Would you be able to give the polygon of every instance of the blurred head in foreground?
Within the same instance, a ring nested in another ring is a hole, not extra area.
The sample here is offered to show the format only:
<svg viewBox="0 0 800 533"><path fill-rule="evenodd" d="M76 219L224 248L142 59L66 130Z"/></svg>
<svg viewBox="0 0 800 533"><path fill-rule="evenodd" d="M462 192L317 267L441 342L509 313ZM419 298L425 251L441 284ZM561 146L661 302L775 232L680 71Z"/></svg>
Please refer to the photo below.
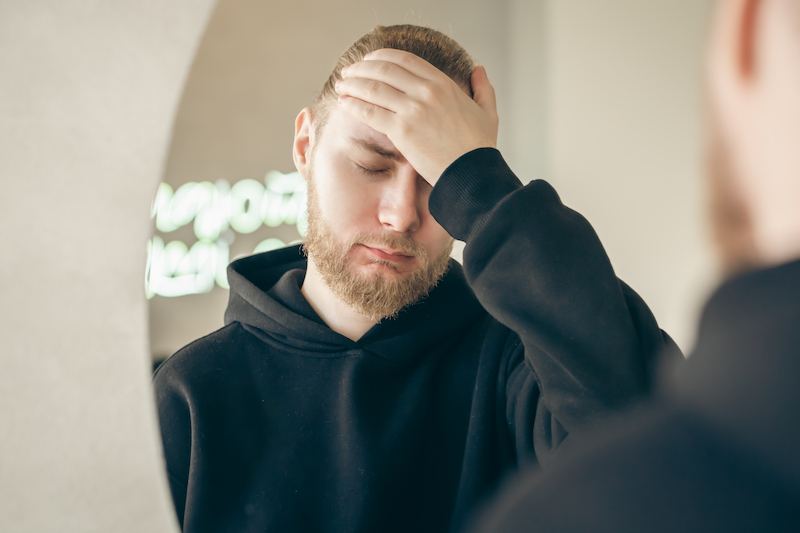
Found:
<svg viewBox="0 0 800 533"><path fill-rule="evenodd" d="M719 254L727 274L781 263L800 256L800 0L722 0L717 3L707 54L707 81L709 105L709 174L711 190L711 215Z"/></svg>

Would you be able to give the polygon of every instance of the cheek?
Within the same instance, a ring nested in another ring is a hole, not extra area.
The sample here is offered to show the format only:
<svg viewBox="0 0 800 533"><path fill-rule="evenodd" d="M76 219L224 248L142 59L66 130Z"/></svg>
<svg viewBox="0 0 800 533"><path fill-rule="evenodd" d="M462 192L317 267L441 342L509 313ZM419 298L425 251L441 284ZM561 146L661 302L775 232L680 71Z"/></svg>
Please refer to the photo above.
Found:
<svg viewBox="0 0 800 533"><path fill-rule="evenodd" d="M375 210L375 200L370 196L368 188L348 171L344 164L330 164L326 172L320 172L316 183L320 207L326 219L333 225L340 228L356 228L370 218L370 214Z"/></svg>
<svg viewBox="0 0 800 533"><path fill-rule="evenodd" d="M425 240L424 244L428 250L432 258L438 256L442 251L450 246L452 238L447 232L426 210L424 220L424 224L426 228L425 235Z"/></svg>

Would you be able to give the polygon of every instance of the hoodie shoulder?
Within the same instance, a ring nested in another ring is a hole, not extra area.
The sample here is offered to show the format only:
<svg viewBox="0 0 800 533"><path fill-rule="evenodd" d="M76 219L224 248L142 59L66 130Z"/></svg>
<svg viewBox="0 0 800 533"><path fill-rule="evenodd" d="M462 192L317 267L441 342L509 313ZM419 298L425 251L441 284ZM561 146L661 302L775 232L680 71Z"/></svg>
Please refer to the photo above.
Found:
<svg viewBox="0 0 800 533"><path fill-rule="evenodd" d="M230 358L231 351L236 351L237 345L245 342L249 335L238 322L233 322L212 333L192 342L179 350L163 362L156 370L153 377L154 385L157 389L169 382L184 382L189 378L195 378L209 371L213 371Z"/></svg>

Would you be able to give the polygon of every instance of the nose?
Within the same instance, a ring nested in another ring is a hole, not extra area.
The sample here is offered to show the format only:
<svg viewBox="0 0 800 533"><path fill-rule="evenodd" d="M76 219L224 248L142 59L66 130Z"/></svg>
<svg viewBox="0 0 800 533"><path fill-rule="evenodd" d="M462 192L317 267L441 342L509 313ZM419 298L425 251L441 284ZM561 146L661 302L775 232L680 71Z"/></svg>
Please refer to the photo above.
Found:
<svg viewBox="0 0 800 533"><path fill-rule="evenodd" d="M412 169L397 174L390 179L384 188L379 211L379 220L383 227L400 233L413 232L417 230L421 223L420 210L428 207L422 205L423 201L419 188L419 182L422 178Z"/></svg>

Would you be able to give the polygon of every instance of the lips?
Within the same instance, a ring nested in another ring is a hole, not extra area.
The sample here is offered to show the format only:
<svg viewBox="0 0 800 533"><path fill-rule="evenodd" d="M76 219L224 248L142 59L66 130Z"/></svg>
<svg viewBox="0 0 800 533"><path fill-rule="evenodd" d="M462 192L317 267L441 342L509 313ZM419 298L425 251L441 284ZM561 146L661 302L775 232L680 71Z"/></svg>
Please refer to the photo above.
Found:
<svg viewBox="0 0 800 533"><path fill-rule="evenodd" d="M365 249L380 259L386 261L399 262L408 262L415 259L414 255L409 255L402 250L398 250L383 248L376 248L361 244Z"/></svg>

